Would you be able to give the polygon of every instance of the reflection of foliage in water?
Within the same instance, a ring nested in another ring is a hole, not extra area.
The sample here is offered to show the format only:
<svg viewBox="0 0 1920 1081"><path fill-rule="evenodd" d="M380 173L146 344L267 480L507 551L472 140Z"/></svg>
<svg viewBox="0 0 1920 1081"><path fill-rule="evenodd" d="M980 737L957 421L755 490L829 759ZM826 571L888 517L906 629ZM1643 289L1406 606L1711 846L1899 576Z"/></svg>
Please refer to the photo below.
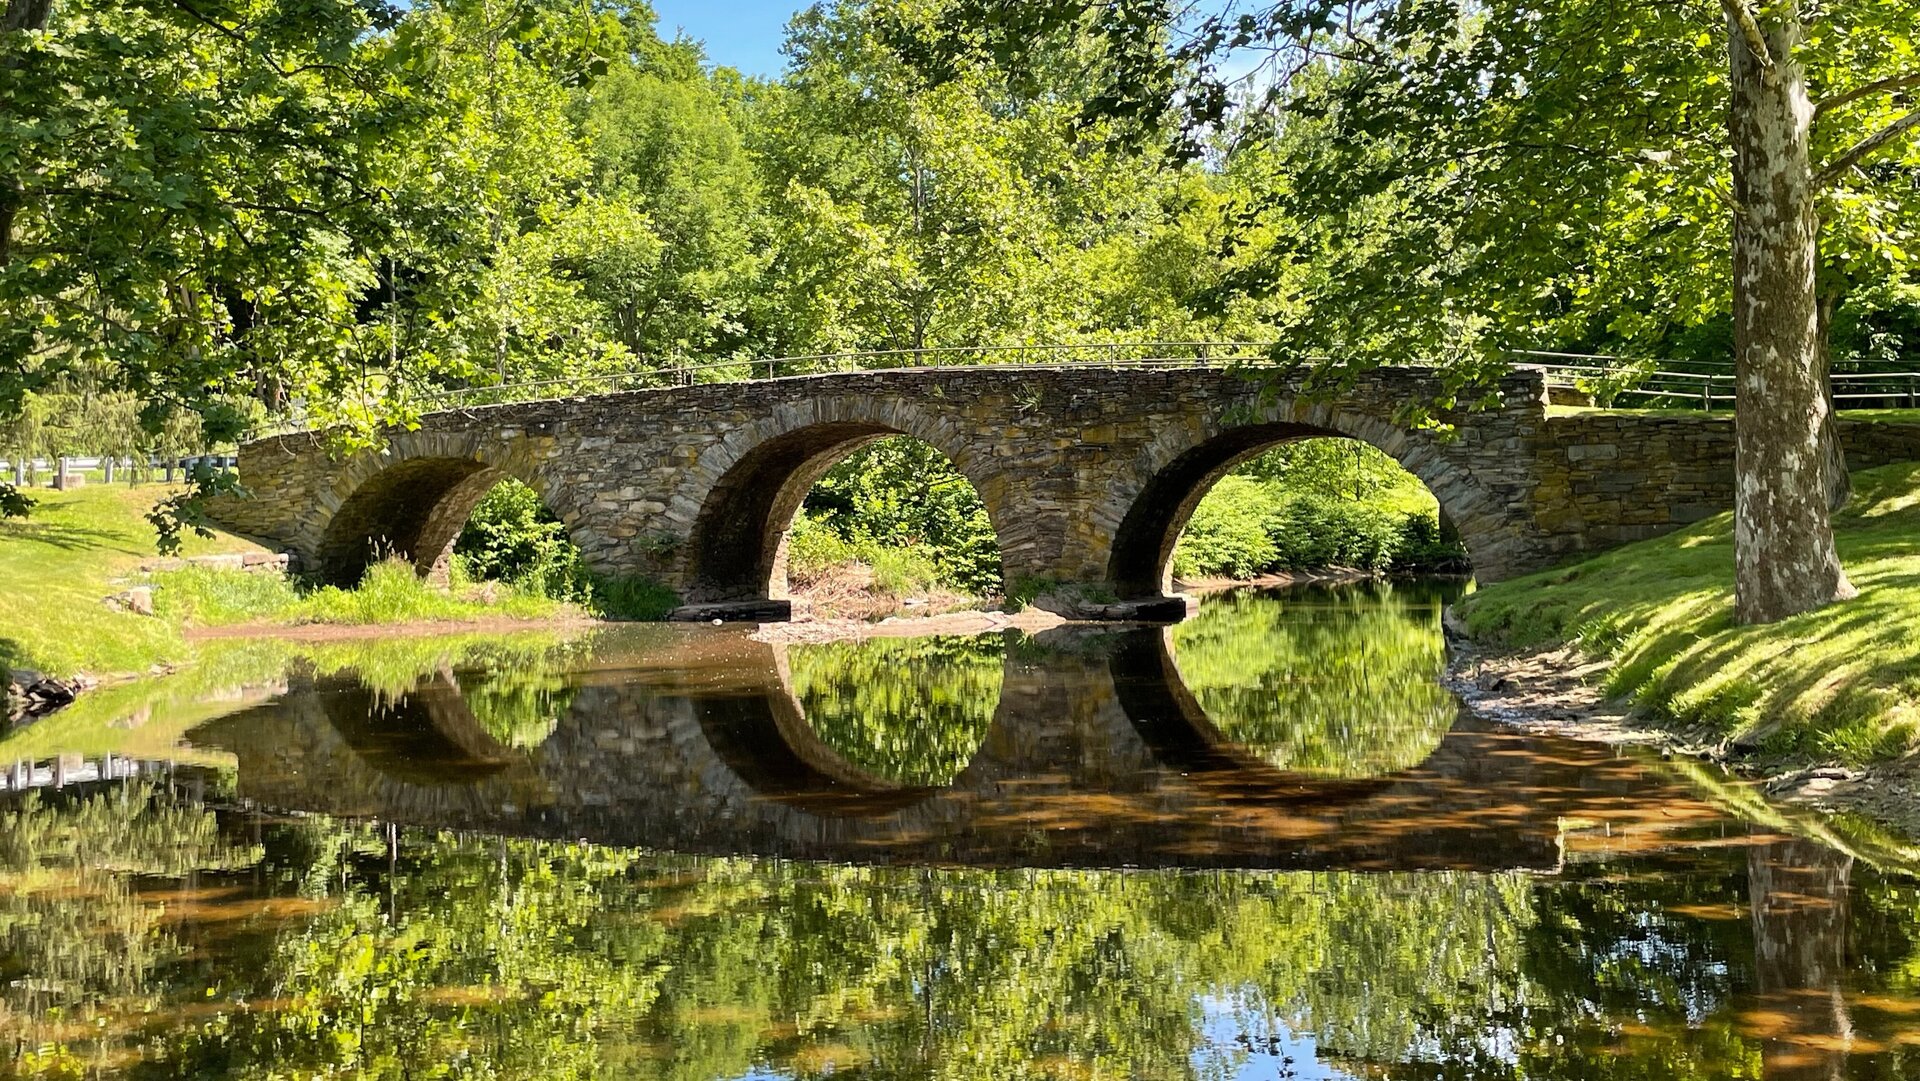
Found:
<svg viewBox="0 0 1920 1081"><path fill-rule="evenodd" d="M0 814L0 988L0 1016L13 1013L20 1028L8 1024L7 1043L34 1047L40 1024L58 1027L63 1009L103 1000L143 1002L152 990L156 966L179 952L177 944L164 928L162 908L134 893L134 876L183 878L197 872L249 866L259 860L258 848L231 845L219 835L215 815L200 808L156 797L151 785L133 784L115 792L68 798L29 792ZM64 1070L64 1058L28 1055L26 1074Z"/></svg>
<svg viewBox="0 0 1920 1081"><path fill-rule="evenodd" d="M190 926L206 960L191 966L145 965L113 987L89 984L66 1032L76 1061L120 1047L146 1056L154 1076L413 1076L428 1062L452 1077L718 1079L759 1071L812 1079L845 1070L876 1078L977 1079L1035 1076L1229 1077L1250 1053L1233 1035L1290 1030L1311 1038L1320 1056L1367 1076L1667 1079L1756 1077L1757 1043L1737 1026L1754 959L1740 852L1706 852L1683 874L1574 873L1562 882L1521 874L1178 874L1016 870L980 872L645 855L590 846L406 833L391 850L382 826L311 819L263 826L250 895L229 895L213 922ZM1859 883L1854 953L1891 988L1915 965L1913 890ZM182 869L200 859L140 858L145 845L193 851L207 817L152 815L185 831L180 841L145 833L121 864ZM145 898L120 893L143 917L71 921L106 944L121 926L158 945L161 892ZM94 1014L117 1021L131 1000L143 1003L145 1027L84 1024ZM0 1018L0 1037L15 1037L23 1018ZM1902 1076L1905 1059L1872 1076Z"/></svg>
<svg viewBox="0 0 1920 1081"><path fill-rule="evenodd" d="M793 690L811 727L827 745L857 767L903 784L946 784L961 772L985 737L1000 699L1005 641L997 635L863 640L791 647L788 655Z"/></svg>
<svg viewBox="0 0 1920 1081"><path fill-rule="evenodd" d="M212 640L198 645L194 664L175 674L102 687L81 697L73 706L0 741L0 761L43 759L57 753L78 753L90 758L106 753L149 759L207 759L207 755L177 754L174 747L192 727L243 708L279 689L291 668L319 676L352 675L389 700L411 691L422 679L444 670L455 671L479 721L502 743L530 747L543 739L571 699L563 689L565 674L592 650L597 634L563 636L546 632L520 632L508 635L466 634L311 642L269 638Z"/></svg>
<svg viewBox="0 0 1920 1081"><path fill-rule="evenodd" d="M422 1063L463 1063L449 1075L508 1078L630 1077L704 1079L739 1076L759 1063L806 1078L867 1063L879 1077L995 1078L1041 1074L1035 1063L1076 1061L1093 1076L1192 1076L1200 1000L1227 997L1258 1014L1290 1016L1344 1052L1390 1062L1449 1021L1451 989L1471 986L1482 1003L1506 995L1497 973L1517 967L1529 885L1523 876L1191 876L1039 871L934 871L645 856L587 846L448 836L407 838L390 854L380 827L309 820L265 827L258 880L304 913L263 938L242 932L214 951L231 962L216 972L146 968L138 978L153 1000L206 1002L192 1013L166 1014L173 1031L144 1045L165 1076L407 1076ZM1337 972L1367 973L1365 994L1351 981Z"/></svg>
<svg viewBox="0 0 1920 1081"><path fill-rule="evenodd" d="M570 677L581 656L577 643L563 643L540 651L536 656L488 649L468 654L456 668L456 679L465 702L479 724L504 745L523 749L538 746L554 731L574 699L577 690Z"/></svg>
<svg viewBox="0 0 1920 1081"><path fill-rule="evenodd" d="M1175 658L1184 683L1219 731L1281 768L1338 777L1374 776L1418 765L1439 743L1457 716L1455 700L1434 680L1445 662L1438 603L1425 591L1381 583L1331 589L1233 592L1209 598L1194 617L1172 629Z"/></svg>

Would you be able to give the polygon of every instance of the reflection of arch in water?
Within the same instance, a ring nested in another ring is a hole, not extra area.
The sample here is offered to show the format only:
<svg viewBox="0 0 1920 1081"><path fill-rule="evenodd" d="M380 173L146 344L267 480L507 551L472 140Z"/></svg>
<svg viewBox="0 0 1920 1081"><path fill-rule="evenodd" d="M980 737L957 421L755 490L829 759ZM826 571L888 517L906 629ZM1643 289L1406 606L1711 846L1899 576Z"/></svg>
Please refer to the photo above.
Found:
<svg viewBox="0 0 1920 1081"><path fill-rule="evenodd" d="M192 741L231 750L240 760L239 792L264 806L447 827L476 827L497 820L501 813L552 805L554 792L530 755L499 744L474 718L450 673L444 671L425 678L402 696L383 695L350 676L291 681L288 693L273 702L213 721L192 731Z"/></svg>
<svg viewBox="0 0 1920 1081"><path fill-rule="evenodd" d="M824 742L808 721L794 689L787 649L767 645L765 670L770 678L763 683L750 681L701 698L696 704L702 730L711 749L744 785L760 796L816 814L835 817L885 815L923 801L934 791L932 787L902 784L855 765Z"/></svg>
<svg viewBox="0 0 1920 1081"><path fill-rule="evenodd" d="M1277 768L1256 752L1223 734L1185 684L1175 659L1172 629L1131 631L1119 637L1109 659L1115 690L1121 706L1141 738L1163 764L1186 773L1228 779L1252 792L1264 790L1293 801L1333 804L1363 800L1426 769L1445 743L1444 735L1421 764L1368 777L1338 778Z"/></svg>
<svg viewBox="0 0 1920 1081"><path fill-rule="evenodd" d="M392 778L412 785L463 785L507 771L525 756L498 742L474 716L452 672L442 669L403 694L388 697L356 681L340 680L325 693L328 720L346 743L368 766Z"/></svg>
<svg viewBox="0 0 1920 1081"><path fill-rule="evenodd" d="M1195 617L1162 633L1182 690L1198 703L1211 729L1284 771L1335 777L1369 777L1415 768L1433 753L1457 719L1458 701L1436 680L1446 664L1439 605L1382 582L1299 587L1278 594L1261 590L1232 590L1213 599Z"/></svg>

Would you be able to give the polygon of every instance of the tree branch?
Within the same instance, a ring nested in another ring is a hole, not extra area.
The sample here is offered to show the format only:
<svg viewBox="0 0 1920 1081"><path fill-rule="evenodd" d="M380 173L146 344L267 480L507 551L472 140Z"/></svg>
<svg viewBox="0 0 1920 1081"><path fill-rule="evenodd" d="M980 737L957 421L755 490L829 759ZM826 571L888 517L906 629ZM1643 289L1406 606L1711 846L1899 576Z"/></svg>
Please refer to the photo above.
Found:
<svg viewBox="0 0 1920 1081"><path fill-rule="evenodd" d="M1764 34L1745 0L1722 0L1723 6L1739 29L1747 45L1761 69L1764 82L1770 86L1778 82L1777 66L1771 54Z"/></svg>
<svg viewBox="0 0 1920 1081"><path fill-rule="evenodd" d="M1920 87L1920 71L1883 78L1822 100L1815 107L1815 118L1821 117L1834 110L1861 99L1878 94L1904 89Z"/></svg>
<svg viewBox="0 0 1920 1081"><path fill-rule="evenodd" d="M1823 188L1829 186L1871 154L1920 127L1920 109L1916 109L1888 126L1860 141L1843 153L1815 177L1815 186Z"/></svg>

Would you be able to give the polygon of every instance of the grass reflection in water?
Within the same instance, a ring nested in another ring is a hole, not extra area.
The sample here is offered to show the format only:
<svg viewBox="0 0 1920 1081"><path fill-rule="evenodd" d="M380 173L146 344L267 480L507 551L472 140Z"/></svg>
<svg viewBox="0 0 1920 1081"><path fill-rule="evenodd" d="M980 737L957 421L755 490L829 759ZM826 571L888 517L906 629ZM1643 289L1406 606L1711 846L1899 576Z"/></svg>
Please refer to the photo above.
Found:
<svg viewBox="0 0 1920 1081"><path fill-rule="evenodd" d="M1221 736L1245 746L1277 768L1339 778L1370 777L1415 767L1436 748L1456 719L1458 704L1435 680L1445 661L1439 612L1457 591L1445 584L1397 585L1385 582L1280 591L1241 590L1209 598L1196 615L1171 629L1173 653L1183 682Z"/></svg>

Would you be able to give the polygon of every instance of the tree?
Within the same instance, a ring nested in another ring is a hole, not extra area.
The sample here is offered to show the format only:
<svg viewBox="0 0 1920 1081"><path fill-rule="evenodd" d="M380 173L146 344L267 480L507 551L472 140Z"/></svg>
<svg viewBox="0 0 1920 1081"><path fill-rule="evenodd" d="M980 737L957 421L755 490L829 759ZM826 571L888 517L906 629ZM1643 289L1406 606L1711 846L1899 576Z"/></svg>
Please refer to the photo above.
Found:
<svg viewBox="0 0 1920 1081"><path fill-rule="evenodd" d="M352 0L172 0L122 5L83 0L10 0L0 24L0 112L11 118L0 140L5 179L0 218L0 415L17 412L26 395L83 369L103 376L103 388L137 395L144 427L158 433L174 412L197 414L212 441L232 439L245 423L235 395L302 393L323 413L339 376L354 321L353 298L370 276L360 239L380 232L384 185L374 147L404 136L419 117L400 77L409 59L405 43L390 33L398 12L382 4Z"/></svg>
<svg viewBox="0 0 1920 1081"><path fill-rule="evenodd" d="M1826 497L1834 438L1824 381L1826 312L1841 300L1837 286L1822 305L1820 243L1835 241L1854 265L1903 261L1913 210L1890 185L1915 175L1911 136L1920 119L1901 98L1920 85L1913 47L1917 16L1909 5L1845 5L1816 12L1792 0L1625 4L1569 0L1371 4L1315 0L1222 11L1180 24L1163 2L1009 4L980 0L956 24L951 51L985 50L1018 66L1030 55L1024 41L1066 28L1105 34L1126 64L1090 113L1135 118L1147 133L1169 110L1180 114L1186 150L1198 153L1210 133L1230 128L1283 155L1291 180L1273 201L1299 220L1303 242L1276 250L1275 266L1311 261L1314 240L1341 250L1384 234L1392 243L1314 296L1300 333L1303 354L1330 348L1363 364L1412 356L1448 360L1462 382L1480 382L1504 366L1503 351L1600 316L1650 331L1716 306L1734 313L1738 387L1737 616L1771 622L1853 594L1834 552ZM1244 90L1249 68L1266 89Z"/></svg>

